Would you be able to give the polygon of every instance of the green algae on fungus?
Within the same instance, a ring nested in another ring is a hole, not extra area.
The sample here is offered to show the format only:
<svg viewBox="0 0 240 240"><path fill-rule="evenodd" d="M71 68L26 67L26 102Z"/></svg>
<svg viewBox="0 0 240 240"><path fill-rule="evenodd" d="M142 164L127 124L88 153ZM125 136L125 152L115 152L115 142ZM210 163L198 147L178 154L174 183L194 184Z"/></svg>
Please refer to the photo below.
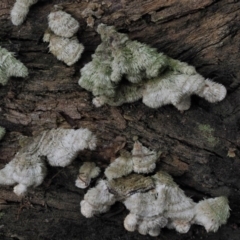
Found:
<svg viewBox="0 0 240 240"><path fill-rule="evenodd" d="M83 88L92 92L95 97L92 102L96 107L100 107L105 104L113 106L119 106L125 103L129 103L134 102L142 98L143 103L149 107L156 108L169 104L173 104L178 110L182 111L189 110L191 103L191 95L197 95L212 103L218 102L224 99L226 95L226 88L222 85L205 78L196 72L196 69L186 63L169 57L162 53L158 53L157 49L151 47L143 43L130 39L126 34L118 32L113 26L108 26L104 24L99 24L97 31L100 35L102 42L97 48L95 52L92 56L92 61L84 66L81 70L81 76L78 83Z"/></svg>

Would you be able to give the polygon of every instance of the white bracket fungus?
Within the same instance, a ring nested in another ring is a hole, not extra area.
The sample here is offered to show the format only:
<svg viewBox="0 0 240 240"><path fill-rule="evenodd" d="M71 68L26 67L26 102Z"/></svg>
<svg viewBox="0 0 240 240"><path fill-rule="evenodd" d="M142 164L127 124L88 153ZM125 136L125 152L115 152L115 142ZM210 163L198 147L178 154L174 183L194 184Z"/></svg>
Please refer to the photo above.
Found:
<svg viewBox="0 0 240 240"><path fill-rule="evenodd" d="M107 212L110 208L116 201L116 197L111 193L109 192L108 185L107 181L103 180L100 180L94 188L89 189L87 193L85 194L84 199L80 203L81 208L81 212L84 216L88 218L92 217L96 214Z"/></svg>
<svg viewBox="0 0 240 240"><path fill-rule="evenodd" d="M157 108L167 104L173 104L178 110L182 111L189 110L191 103L191 95L195 94L203 98L212 103L218 102L224 99L226 95L226 89L223 85L219 84L207 79L204 79L201 75L197 74L193 75L180 74L176 73L166 73L166 74L150 81L146 85L143 94L143 98L142 100L144 104L152 108Z"/></svg>
<svg viewBox="0 0 240 240"><path fill-rule="evenodd" d="M54 7L54 11L51 12L48 16L48 23L49 27L53 33L59 36L64 37L70 38L71 37L75 34L76 34L80 26L78 21L71 16L71 15L63 11L62 12L62 7L55 5Z"/></svg>
<svg viewBox="0 0 240 240"><path fill-rule="evenodd" d="M153 172L156 166L156 162L158 158L158 155L156 151L152 151L146 147L145 147L138 141L136 141L132 150L132 151L133 171L137 173L141 173L145 174Z"/></svg>
<svg viewBox="0 0 240 240"><path fill-rule="evenodd" d="M75 63L79 60L84 49L84 46L80 43L79 42L76 36L75 36L71 38L66 38L58 36L53 33L49 31L46 31L43 39L45 42L49 42L49 50L58 60L62 61L69 66L73 65Z"/></svg>
<svg viewBox="0 0 240 240"><path fill-rule="evenodd" d="M195 210L198 214L195 214L194 221L197 224L204 226L207 232L212 232L210 231L216 232L218 229L222 224L226 224L227 219L229 216L229 211L230 209L228 205L228 199L225 197L216 197L218 198L210 199L205 199L201 201L196 205Z"/></svg>
<svg viewBox="0 0 240 240"><path fill-rule="evenodd" d="M44 131L40 134L29 141L1 171L0 169L0 185L13 185L17 184L14 188L14 192L19 196L24 195L29 187L38 187L43 181L47 172L45 161L46 161L52 166L57 166L64 167L70 164L81 150L87 149L93 150L96 146L96 138L94 134L87 129L79 129L75 130L71 129L62 129L53 129L48 131Z"/></svg>
<svg viewBox="0 0 240 240"><path fill-rule="evenodd" d="M34 4L38 2L38 0L16 0L15 4L14 5L12 10L11 11L11 20L13 24L17 26L22 24L24 21L29 11L29 8Z"/></svg>
<svg viewBox="0 0 240 240"><path fill-rule="evenodd" d="M13 54L6 49L1 47L0 48L0 84L5 85L8 81L8 80L11 76L16 77L27 77L28 75L28 70L25 66L25 65L15 58Z"/></svg>
<svg viewBox="0 0 240 240"><path fill-rule="evenodd" d="M104 173L108 180L112 180L113 179L118 178L129 175L133 170L133 166L132 157L130 153L126 151L121 151L120 156L117 158L106 168Z"/></svg>

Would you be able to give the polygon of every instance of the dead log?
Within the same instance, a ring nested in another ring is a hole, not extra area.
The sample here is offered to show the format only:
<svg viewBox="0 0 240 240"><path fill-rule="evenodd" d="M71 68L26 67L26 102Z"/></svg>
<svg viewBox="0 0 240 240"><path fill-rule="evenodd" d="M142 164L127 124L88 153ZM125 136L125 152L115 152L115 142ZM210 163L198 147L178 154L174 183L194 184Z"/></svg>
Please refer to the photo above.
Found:
<svg viewBox="0 0 240 240"><path fill-rule="evenodd" d="M0 162L2 166L11 160L20 147L18 139L23 135L31 136L42 130L60 127L76 128L87 127L96 133L99 140L96 152L82 152L73 165L63 169L50 169L49 174L43 185L29 195L29 200L20 204L21 200L14 195L11 188L1 188L0 193L1 204L0 221L0 239L54 239L99 239L99 231L101 231L101 239L111 239L114 235L121 239L151 239L138 234L126 232L122 226L123 214L113 216L106 215L99 218L85 219L79 214L79 203L85 192L74 187L74 178L82 162L88 159L96 161L103 169L124 145L126 149L132 149L133 137L137 136L142 143L152 149L162 150L162 154L157 167L171 173L179 185L197 201L205 197L225 195L229 197L232 212L229 223L214 234L208 234L200 227L193 227L189 233L180 236L173 231L164 230L162 235L171 239L184 239L194 237L208 239L229 239L229 233L232 238L239 233L238 225L240 221L239 213L240 153L240 103L239 99L240 89L239 47L240 27L240 2L232 0L217 1L213 0L194 1L188 0L176 1L141 0L125 1L95 0L95 11L99 11L99 18L88 19L83 17L81 13L92 6L88 1L41 0L31 8L26 20L20 27L13 26L9 18L9 13L15 0L2 0L0 4L0 45L15 53L18 58L29 68L30 73L28 79L11 78L7 85L0 88L0 125L7 129L7 133L0 144ZM78 85L79 73L80 68L89 61L100 40L95 28L100 23L112 24L121 31L129 34L130 38L146 43L172 57L193 64L200 74L226 86L228 91L226 99L219 104L211 104L197 97L193 97L191 109L182 114L172 106L167 106L157 109L151 109L138 102L117 107L105 106L97 109L91 104L92 95ZM78 33L78 40L85 45L85 51L80 61L70 68L65 65L48 52L47 44L42 41L43 34L47 27L47 17L54 4L60 4L81 23L81 27ZM88 27L86 22L94 19L94 27ZM118 213L119 205L115 209Z"/></svg>

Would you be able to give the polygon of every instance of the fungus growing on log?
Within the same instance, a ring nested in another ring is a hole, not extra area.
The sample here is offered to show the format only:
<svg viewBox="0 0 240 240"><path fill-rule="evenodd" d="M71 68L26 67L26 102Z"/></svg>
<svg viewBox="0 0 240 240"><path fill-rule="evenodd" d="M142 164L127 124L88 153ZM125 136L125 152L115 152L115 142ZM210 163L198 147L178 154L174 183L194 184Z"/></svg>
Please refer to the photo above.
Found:
<svg viewBox="0 0 240 240"><path fill-rule="evenodd" d="M158 158L158 155L156 151L153 151L144 146L138 141L136 141L131 152L131 153L125 150L120 151L120 156L117 158L106 168L104 173L108 180L110 180L118 178L129 175L131 172L147 174L153 172L156 166L156 162Z"/></svg>
<svg viewBox="0 0 240 240"><path fill-rule="evenodd" d="M49 28L45 32L43 39L44 42L49 42L49 50L58 60L62 61L69 66L71 66L79 60L84 49L84 47L78 40L76 34L80 26L77 20L75 19L69 14L63 11L61 6L55 5L53 10L48 16L48 22Z"/></svg>
<svg viewBox="0 0 240 240"><path fill-rule="evenodd" d="M130 212L126 217L124 221L124 226L126 230L131 231L137 230L140 234L146 235L157 236L160 234L161 228L166 227L171 229L174 228L177 232L182 233L188 232L192 224L202 225L208 232L212 231L216 232L222 224L225 224L229 216L229 207L227 197L222 197L212 198L195 203L192 199L186 196L183 191L173 180L171 176L165 172L159 170L155 175L149 176L145 176L134 173L125 177L108 180L100 180L97 186L88 190L80 204L81 208L81 213L88 218L98 214L103 213L109 210L111 205L120 200Z"/></svg>
<svg viewBox="0 0 240 240"><path fill-rule="evenodd" d="M191 95L197 95L212 103L218 102L224 99L226 95L226 88L222 85L205 78L196 72L195 68L186 63L171 58L162 53L158 53L157 50L137 41L130 40L126 34L120 33L112 26L108 26L104 24L100 24L96 30L100 34L102 42L98 47L92 57L92 61L86 65L81 70L81 76L79 80L79 85L87 90L92 92L95 97L92 103L97 107L107 104L113 106L119 106L124 103L128 103L136 101L142 98L143 103L148 106L153 108L157 108L167 104L172 104L180 111L189 110L191 103ZM123 81L125 78L129 82Z"/></svg>
<svg viewBox="0 0 240 240"><path fill-rule="evenodd" d="M29 187L37 187L42 183L47 173L46 161L52 166L57 166L64 167L70 164L81 150L88 149L93 150L96 146L96 137L89 129L79 129L75 130L71 129L62 129L53 129L48 131L44 131L37 136L30 139L26 144L4 168L0 170L0 185L13 185L17 184L14 188L14 192L19 196L25 195Z"/></svg>

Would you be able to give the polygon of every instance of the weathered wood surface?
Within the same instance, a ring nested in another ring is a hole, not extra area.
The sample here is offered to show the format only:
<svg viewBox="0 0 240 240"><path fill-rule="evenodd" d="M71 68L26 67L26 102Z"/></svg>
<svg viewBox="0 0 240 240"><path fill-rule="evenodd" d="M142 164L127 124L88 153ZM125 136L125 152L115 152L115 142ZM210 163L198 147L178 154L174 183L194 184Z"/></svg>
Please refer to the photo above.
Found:
<svg viewBox="0 0 240 240"><path fill-rule="evenodd" d="M63 169L50 169L48 177L42 186L32 193L19 215L20 201L12 192L12 188L0 188L0 198L3 203L0 206L0 233L1 239L30 239L34 236L40 239L111 239L111 233L119 239L152 239L148 237L143 237L136 233L127 233L122 226L123 216L113 217L109 216L96 219L84 219L79 212L79 203L85 192L74 187L74 180L81 162L90 159L94 160L103 168L109 163L115 152L126 143L125 148L131 149L134 136L138 136L140 141L148 147L163 151L158 166L174 176L177 182L196 200L206 197L224 195L228 195L232 211L228 225L215 234L208 234L200 227L194 227L188 234L180 235L173 231L163 230L163 236L173 239L230 239L227 234L230 233L233 240L239 234L238 225L240 221L239 210L240 190L240 102L239 98L240 92L239 42L240 36L240 2L232 0L215 1L211 0L196 1L188 0L175 0L161 1L157 0L105 1L95 0L103 12L101 18L95 20L95 26L101 22L115 26L120 30L128 33L131 38L146 43L171 56L194 65L201 74L225 85L229 91L225 100L218 104L212 104L193 96L191 109L182 114L172 106L166 106L159 109L149 109L140 102L119 107L109 107L95 108L91 103L92 96L77 84L80 74L79 69L91 59L91 55L100 42L100 38L93 28L88 28L80 13L90 5L85 1L40 0L32 8L24 24L18 27L12 25L9 18L9 12L15 0L1 0L0 5L0 45L16 53L17 57L29 68L30 74L27 79L11 78L6 86L0 88L0 125L6 127L7 133L0 145L0 159L1 167L10 161L19 148L19 138L23 135L31 136L42 130L60 127L87 127L96 133L99 139L99 146L95 152L82 152L73 165ZM47 16L54 4L60 4L80 22L81 26L78 37L86 48L82 58L78 63L71 67L65 65L48 52L47 44L42 42L42 37L47 25ZM96 233L102 231L102 238Z"/></svg>

